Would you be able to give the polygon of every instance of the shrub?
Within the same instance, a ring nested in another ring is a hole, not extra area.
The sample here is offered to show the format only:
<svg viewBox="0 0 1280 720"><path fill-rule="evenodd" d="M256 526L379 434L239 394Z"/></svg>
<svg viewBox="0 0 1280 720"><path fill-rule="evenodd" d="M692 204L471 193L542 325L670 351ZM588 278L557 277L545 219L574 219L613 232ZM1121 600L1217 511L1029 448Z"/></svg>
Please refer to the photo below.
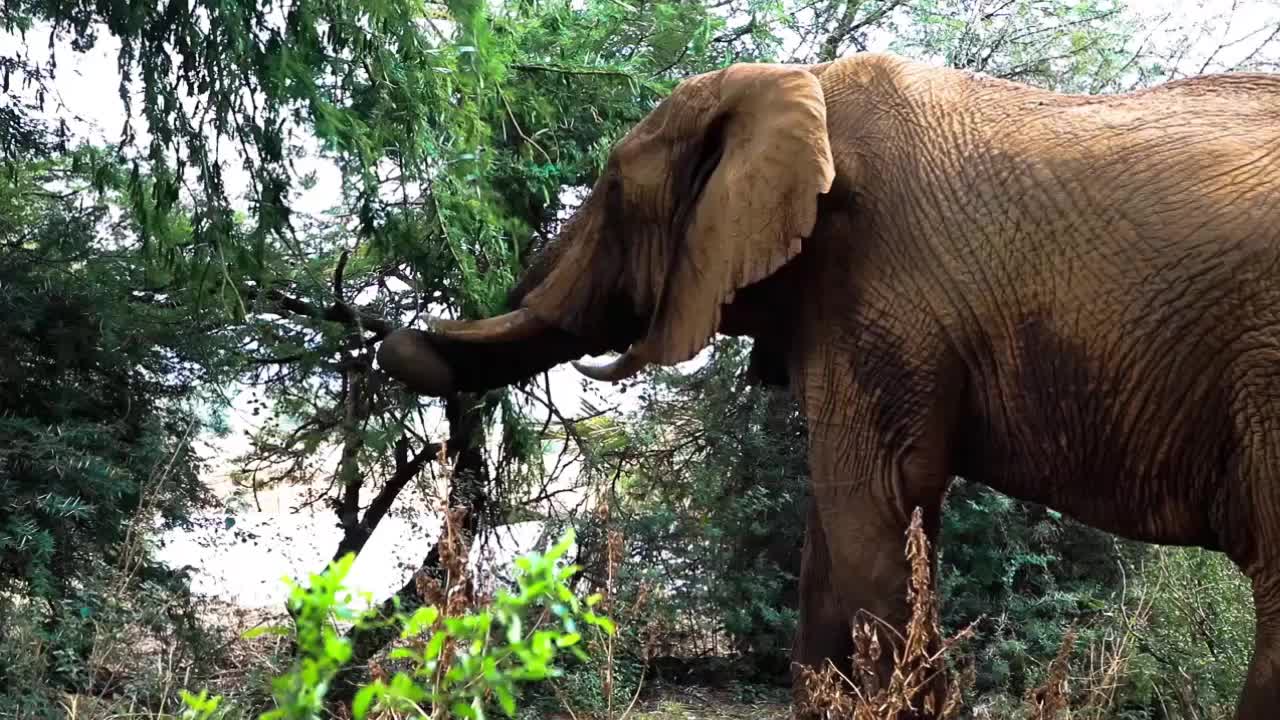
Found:
<svg viewBox="0 0 1280 720"><path fill-rule="evenodd" d="M315 720L324 716L329 685L351 657L351 643L338 628L390 622L399 628L400 644L389 655L401 668L374 667L373 679L358 690L351 708L356 720L371 717L439 717L439 712L458 718L486 718L494 702L507 716L515 717L518 693L522 685L564 676L559 663L564 652L585 661L581 646L585 632L614 633L613 622L593 611L601 597L578 598L565 583L579 568L559 563L574 538L571 530L545 554L531 553L515 559L515 592L501 590L487 604L474 606L464 568L466 553L454 522L446 522L452 550L444 553L451 576L442 588L424 582L419 591L429 603L408 614L398 613L381 620L375 610L354 610L355 595L342 584L355 557L350 553L330 565L326 571L311 577L307 587L292 583L289 605L296 627L291 631L278 627L261 630L292 635L298 656L288 671L272 680L275 708L259 716L259 720ZM212 720L227 711L218 695L184 693L190 720Z"/></svg>
<svg viewBox="0 0 1280 720"><path fill-rule="evenodd" d="M232 339L219 331L220 316L212 311L201 314L139 289L153 285L119 228L129 220L112 217L119 208L86 189L75 167L83 158L79 155L7 167L0 180L0 338L0 622L0 715L58 712L57 693L150 694L121 673L144 673L141 667L124 668L104 652L119 641L129 645L144 637L181 655L192 650L178 640L194 631L184 577L155 561L144 539L155 526L181 525L212 498L200 478L203 463L190 444L205 426L197 412L202 384L226 371ZM71 192L49 192L55 184Z"/></svg>

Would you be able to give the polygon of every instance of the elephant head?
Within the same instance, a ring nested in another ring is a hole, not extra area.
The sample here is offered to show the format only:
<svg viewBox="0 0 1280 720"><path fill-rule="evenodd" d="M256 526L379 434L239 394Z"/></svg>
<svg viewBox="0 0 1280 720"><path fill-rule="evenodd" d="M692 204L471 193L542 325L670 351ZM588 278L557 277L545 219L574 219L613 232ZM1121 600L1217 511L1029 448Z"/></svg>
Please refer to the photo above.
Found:
<svg viewBox="0 0 1280 720"><path fill-rule="evenodd" d="M686 79L615 146L587 198L512 291L506 314L478 321L431 320L426 330L402 329L386 337L379 350L379 365L416 392L437 396L455 390L482 390L524 379L560 363L613 350L621 355L602 365L574 364L585 375L606 382L630 377L649 364L671 365L694 357L717 332L731 331L734 297L774 274L798 254L817 222L819 197L830 189L835 175L822 85L810 68L767 64L740 64Z"/></svg>

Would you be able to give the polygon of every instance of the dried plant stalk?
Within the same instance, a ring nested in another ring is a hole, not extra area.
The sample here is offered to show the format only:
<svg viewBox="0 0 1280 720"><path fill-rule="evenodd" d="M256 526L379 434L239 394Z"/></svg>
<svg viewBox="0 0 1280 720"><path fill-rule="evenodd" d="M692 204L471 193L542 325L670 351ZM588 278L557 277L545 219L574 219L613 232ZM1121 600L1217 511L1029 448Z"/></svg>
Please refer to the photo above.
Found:
<svg viewBox="0 0 1280 720"><path fill-rule="evenodd" d="M972 668L953 682L946 677L946 658L960 641L973 637L974 623L947 640L941 635L937 599L932 584L932 564L928 539L923 530L922 511L916 508L907 532L906 558L911 568L907 592L911 612L905 635L892 651L893 665L886 685L876 671L883 652L880 635L882 623L855 622L852 633L854 644L853 666L856 671L857 681L845 677L829 662L819 670L800 668L792 716L806 720L909 720L922 715L947 720L956 716L961 708L963 691L973 683ZM933 690L936 683L942 683L942 702L940 708Z"/></svg>

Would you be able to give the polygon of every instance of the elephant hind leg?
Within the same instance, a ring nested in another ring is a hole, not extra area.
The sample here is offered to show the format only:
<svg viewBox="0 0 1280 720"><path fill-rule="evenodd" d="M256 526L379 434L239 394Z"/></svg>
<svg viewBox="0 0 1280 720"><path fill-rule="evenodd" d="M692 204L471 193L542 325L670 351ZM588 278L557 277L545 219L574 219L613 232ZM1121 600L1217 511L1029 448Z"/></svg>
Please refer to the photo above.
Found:
<svg viewBox="0 0 1280 720"><path fill-rule="evenodd" d="M1268 720L1280 716L1280 568L1273 568L1265 571L1254 568L1250 572L1255 603L1256 625L1254 650L1236 714L1236 720Z"/></svg>
<svg viewBox="0 0 1280 720"><path fill-rule="evenodd" d="M1236 720L1262 720L1280 717L1280 553L1276 553L1280 545L1280 403L1272 411L1243 413L1251 421L1238 424L1243 449L1233 482L1215 505L1214 521L1222 548L1251 581L1254 599L1256 624L1254 650L1237 709Z"/></svg>
<svg viewBox="0 0 1280 720"><path fill-rule="evenodd" d="M1280 546L1280 524L1269 527L1258 521L1264 516L1275 518L1280 510L1280 504L1255 505L1246 513L1251 516L1251 540L1247 543L1248 551L1242 552L1229 550L1229 554L1251 581L1254 601L1256 622L1253 653L1237 709L1236 720L1268 720L1280 716L1280 557L1274 550ZM1239 531L1230 534L1240 538ZM1272 494L1280 493L1279 485Z"/></svg>

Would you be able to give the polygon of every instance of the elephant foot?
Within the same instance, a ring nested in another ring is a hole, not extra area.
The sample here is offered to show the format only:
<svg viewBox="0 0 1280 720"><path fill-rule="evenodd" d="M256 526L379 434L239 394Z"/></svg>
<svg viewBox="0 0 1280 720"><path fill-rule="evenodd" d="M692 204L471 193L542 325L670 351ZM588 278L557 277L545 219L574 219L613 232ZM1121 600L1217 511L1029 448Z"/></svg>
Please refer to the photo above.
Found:
<svg viewBox="0 0 1280 720"><path fill-rule="evenodd" d="M1236 713L1236 720L1270 720L1280 714L1280 589L1263 582L1257 577L1253 577L1256 616L1255 647Z"/></svg>

